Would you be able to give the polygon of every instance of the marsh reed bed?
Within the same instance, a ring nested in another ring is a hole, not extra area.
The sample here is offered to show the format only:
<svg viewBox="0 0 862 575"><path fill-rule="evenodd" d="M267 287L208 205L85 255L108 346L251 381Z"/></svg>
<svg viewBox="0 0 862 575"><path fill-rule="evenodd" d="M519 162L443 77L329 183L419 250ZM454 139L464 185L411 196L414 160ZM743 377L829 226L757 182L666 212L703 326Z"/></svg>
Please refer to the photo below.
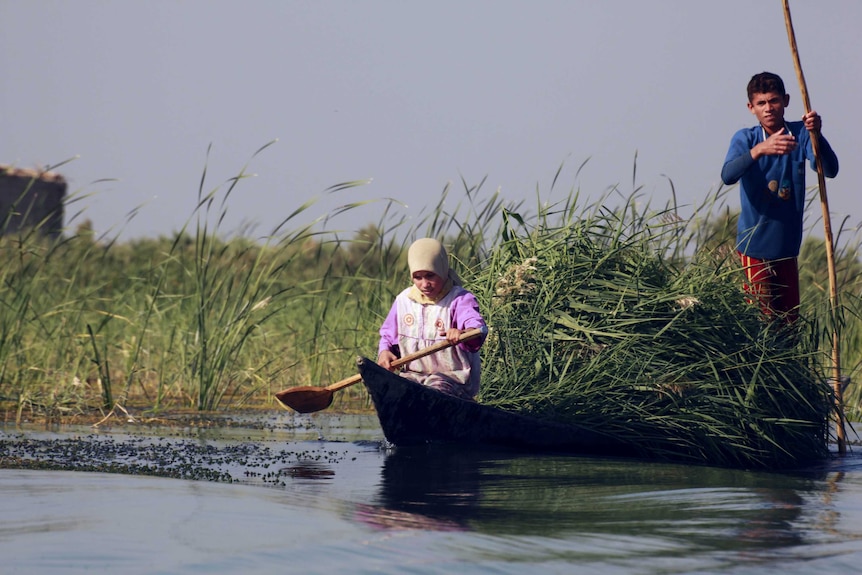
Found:
<svg viewBox="0 0 862 575"><path fill-rule="evenodd" d="M87 222L53 242L33 231L0 240L0 394L7 419L37 416L52 419L83 413L156 413L180 409L206 411L275 405L272 393L294 385L325 385L353 374L353 357L376 354L377 330L395 295L407 285L405 249L416 236L443 237L466 284L478 297L492 331L483 353L483 402L628 437L649 456L733 466L789 466L826 455L832 396L826 381L831 329L841 330L846 374L858 372L861 305L857 253L849 248L839 253L842 304L838 327L831 324L823 277L822 241L808 237L800 262L804 286L802 318L794 327L766 320L744 297L733 249L733 213L723 205L728 190L720 190L683 217L674 205L653 210L636 192L625 198L615 190L589 204L573 189L553 204L537 197L535 206L508 203L478 185L444 189L437 204L407 218L395 203L384 203L378 221L344 232L325 229L329 217L294 226L310 203L294 209L272 233L253 238L221 230L230 197L244 174L207 193L203 177L196 210L184 228L170 237L119 241L96 237ZM335 407L369 408L360 385L338 394ZM858 412L859 393L852 385L845 399L851 416ZM334 185L334 192L362 185L363 181Z"/></svg>

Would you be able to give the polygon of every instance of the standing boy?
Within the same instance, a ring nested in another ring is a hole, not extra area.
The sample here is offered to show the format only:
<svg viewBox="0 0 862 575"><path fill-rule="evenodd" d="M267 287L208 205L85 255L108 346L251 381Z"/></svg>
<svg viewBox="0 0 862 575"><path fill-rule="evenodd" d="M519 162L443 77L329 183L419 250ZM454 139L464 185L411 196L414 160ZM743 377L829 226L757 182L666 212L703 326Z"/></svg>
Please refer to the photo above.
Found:
<svg viewBox="0 0 862 575"><path fill-rule="evenodd" d="M820 132L822 120L816 111L807 112L799 122L785 122L784 115L790 100L782 80L777 74L763 72L752 77L747 88L749 110L758 119L758 125L737 131L732 138L721 174L724 184L729 185L739 182L741 205L737 234L737 247L747 279L744 289L759 300L765 313L782 317L791 322L797 318L800 297L797 259L802 241L803 215L805 204L805 165L807 160L816 171L816 164L809 132ZM832 178L838 174L838 159L823 136L819 137L819 151L824 176Z"/></svg>

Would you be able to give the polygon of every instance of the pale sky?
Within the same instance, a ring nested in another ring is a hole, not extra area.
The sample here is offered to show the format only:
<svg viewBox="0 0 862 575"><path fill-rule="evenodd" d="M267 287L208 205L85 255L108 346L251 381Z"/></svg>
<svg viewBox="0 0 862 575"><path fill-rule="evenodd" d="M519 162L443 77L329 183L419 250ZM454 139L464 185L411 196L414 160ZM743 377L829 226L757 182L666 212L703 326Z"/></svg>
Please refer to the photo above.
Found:
<svg viewBox="0 0 862 575"><path fill-rule="evenodd" d="M788 119L799 119L803 109L780 0L535 0L438 0L433 2L366 0L0 0L0 163L32 169L75 159L57 169L82 199L67 209L67 218L82 208L98 233L131 237L168 235L180 229L192 214L205 164L208 192L245 167L257 176L241 182L231 196L224 232L252 222L261 235L330 185L372 177L371 184L320 199L306 219L348 202L387 197L400 200L408 217L435 202L448 181L459 191L488 177L482 189L512 200L559 199L573 187L594 198L616 184L624 194L632 190L632 167L637 155L637 183L656 207L669 200L672 179L683 216L720 185L719 173L733 132L756 122L746 107L745 87L752 74L766 70L781 74L791 96ZM862 2L855 0L790 0L796 36L813 109L823 116L823 132L838 154L842 172L827 184L834 228L847 216L852 227L862 219L862 140L858 135L862 97ZM357 229L378 218L383 204L374 204L334 227ZM560 164L565 165L553 196L548 190ZM277 138L277 142L252 159L255 150ZM813 170L807 184L817 185Z"/></svg>

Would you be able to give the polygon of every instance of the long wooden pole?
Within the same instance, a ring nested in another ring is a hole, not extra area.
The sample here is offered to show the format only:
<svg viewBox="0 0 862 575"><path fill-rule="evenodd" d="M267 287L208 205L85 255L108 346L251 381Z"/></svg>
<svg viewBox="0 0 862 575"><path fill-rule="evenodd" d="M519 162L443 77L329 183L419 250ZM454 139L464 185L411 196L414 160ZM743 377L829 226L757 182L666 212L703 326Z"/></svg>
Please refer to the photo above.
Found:
<svg viewBox="0 0 862 575"><path fill-rule="evenodd" d="M817 169L820 200L823 214L824 230L830 289L830 308L832 324L832 343L833 383L836 407L836 437L840 456L846 454L846 440L843 392L840 364L840 353L838 327L838 300L837 279L834 255L834 245L828 201L820 151L819 131L811 131L810 135ZM783 0L786 27L806 114L811 111L810 101L797 47L788 0Z"/></svg>

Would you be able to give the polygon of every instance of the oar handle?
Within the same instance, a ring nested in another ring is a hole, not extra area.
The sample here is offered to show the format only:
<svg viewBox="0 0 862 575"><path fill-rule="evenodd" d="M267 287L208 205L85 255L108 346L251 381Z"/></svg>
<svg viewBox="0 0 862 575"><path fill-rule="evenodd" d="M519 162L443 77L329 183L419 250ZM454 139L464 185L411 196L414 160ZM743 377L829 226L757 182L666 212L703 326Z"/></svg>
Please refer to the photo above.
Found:
<svg viewBox="0 0 862 575"><path fill-rule="evenodd" d="M413 361L442 350L487 333L487 327L469 329L461 333L457 341L453 343L447 340L443 340L421 350L407 355L392 362L391 367L397 368ZM361 380L361 375L357 374L328 386L324 389L334 392L357 383Z"/></svg>

